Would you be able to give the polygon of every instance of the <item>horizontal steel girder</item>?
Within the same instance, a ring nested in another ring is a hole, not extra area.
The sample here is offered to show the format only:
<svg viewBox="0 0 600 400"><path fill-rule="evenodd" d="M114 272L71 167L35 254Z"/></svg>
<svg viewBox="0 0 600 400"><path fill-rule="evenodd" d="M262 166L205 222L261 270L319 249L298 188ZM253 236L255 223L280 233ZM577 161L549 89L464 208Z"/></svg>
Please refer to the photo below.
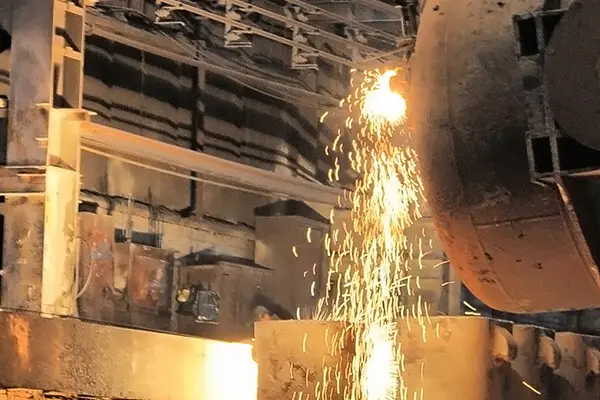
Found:
<svg viewBox="0 0 600 400"><path fill-rule="evenodd" d="M89 323L70 318L45 318L33 313L0 312L0 388L27 388L47 391L58 390L62 392L106 398L164 400L197 400L202 399L239 400L254 399L253 393L256 389L256 365L252 358L251 345L231 343ZM235 378L235 388L231 384L231 378Z"/></svg>
<svg viewBox="0 0 600 400"><path fill-rule="evenodd" d="M343 194L342 190L299 178L287 176L223 159L126 132L94 123L84 122L81 127L81 138L83 150L115 158L169 174L206 181L214 184L228 186L243 190L267 194L277 195L296 199L333 205L338 203L338 198ZM198 173L199 178L191 177L190 171Z"/></svg>

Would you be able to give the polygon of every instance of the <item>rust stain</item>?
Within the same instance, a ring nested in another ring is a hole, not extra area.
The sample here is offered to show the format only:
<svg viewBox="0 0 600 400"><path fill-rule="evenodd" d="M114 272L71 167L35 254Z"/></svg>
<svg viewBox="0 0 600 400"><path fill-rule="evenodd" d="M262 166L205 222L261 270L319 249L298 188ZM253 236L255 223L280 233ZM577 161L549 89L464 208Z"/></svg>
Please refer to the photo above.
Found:
<svg viewBox="0 0 600 400"><path fill-rule="evenodd" d="M9 334L11 335L15 342L16 351L19 358L20 367L23 369L28 369L29 363L29 323L25 320L18 316L10 315L9 318Z"/></svg>

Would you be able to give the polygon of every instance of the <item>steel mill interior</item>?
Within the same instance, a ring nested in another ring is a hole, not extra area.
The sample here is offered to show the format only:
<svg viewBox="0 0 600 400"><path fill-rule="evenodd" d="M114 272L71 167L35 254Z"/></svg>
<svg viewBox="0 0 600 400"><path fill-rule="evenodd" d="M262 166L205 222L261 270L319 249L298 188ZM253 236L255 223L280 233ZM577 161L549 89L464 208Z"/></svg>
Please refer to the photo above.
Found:
<svg viewBox="0 0 600 400"><path fill-rule="evenodd" d="M534 400L600 400L600 23L599 0L0 0L0 400Z"/></svg>

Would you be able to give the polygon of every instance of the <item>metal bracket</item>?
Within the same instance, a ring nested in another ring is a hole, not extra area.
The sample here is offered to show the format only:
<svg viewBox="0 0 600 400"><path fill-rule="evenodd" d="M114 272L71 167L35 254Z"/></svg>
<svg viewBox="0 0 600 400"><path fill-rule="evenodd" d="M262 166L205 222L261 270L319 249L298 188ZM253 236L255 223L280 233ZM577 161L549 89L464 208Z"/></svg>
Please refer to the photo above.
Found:
<svg viewBox="0 0 600 400"><path fill-rule="evenodd" d="M224 48L252 48L252 41L247 38L252 32L247 29L237 29L230 24L226 23L224 26ZM223 4L225 5L225 16L233 21L241 21L245 18L245 14L248 10L244 8L236 6L229 1L225 1Z"/></svg>

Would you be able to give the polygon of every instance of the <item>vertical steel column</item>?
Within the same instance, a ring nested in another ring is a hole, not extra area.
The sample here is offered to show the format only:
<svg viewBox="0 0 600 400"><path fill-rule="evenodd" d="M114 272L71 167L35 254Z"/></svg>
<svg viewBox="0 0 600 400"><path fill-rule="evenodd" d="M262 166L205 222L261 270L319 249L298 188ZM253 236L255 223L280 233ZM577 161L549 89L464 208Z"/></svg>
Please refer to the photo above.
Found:
<svg viewBox="0 0 600 400"><path fill-rule="evenodd" d="M79 189L79 122L87 117L81 109L82 99L85 10L82 1L64 0L20 0L13 2L12 13L11 83L7 153L7 164L0 179L0 192L6 196L3 277L1 306L28 309L50 314L71 315L75 309L75 245Z"/></svg>

